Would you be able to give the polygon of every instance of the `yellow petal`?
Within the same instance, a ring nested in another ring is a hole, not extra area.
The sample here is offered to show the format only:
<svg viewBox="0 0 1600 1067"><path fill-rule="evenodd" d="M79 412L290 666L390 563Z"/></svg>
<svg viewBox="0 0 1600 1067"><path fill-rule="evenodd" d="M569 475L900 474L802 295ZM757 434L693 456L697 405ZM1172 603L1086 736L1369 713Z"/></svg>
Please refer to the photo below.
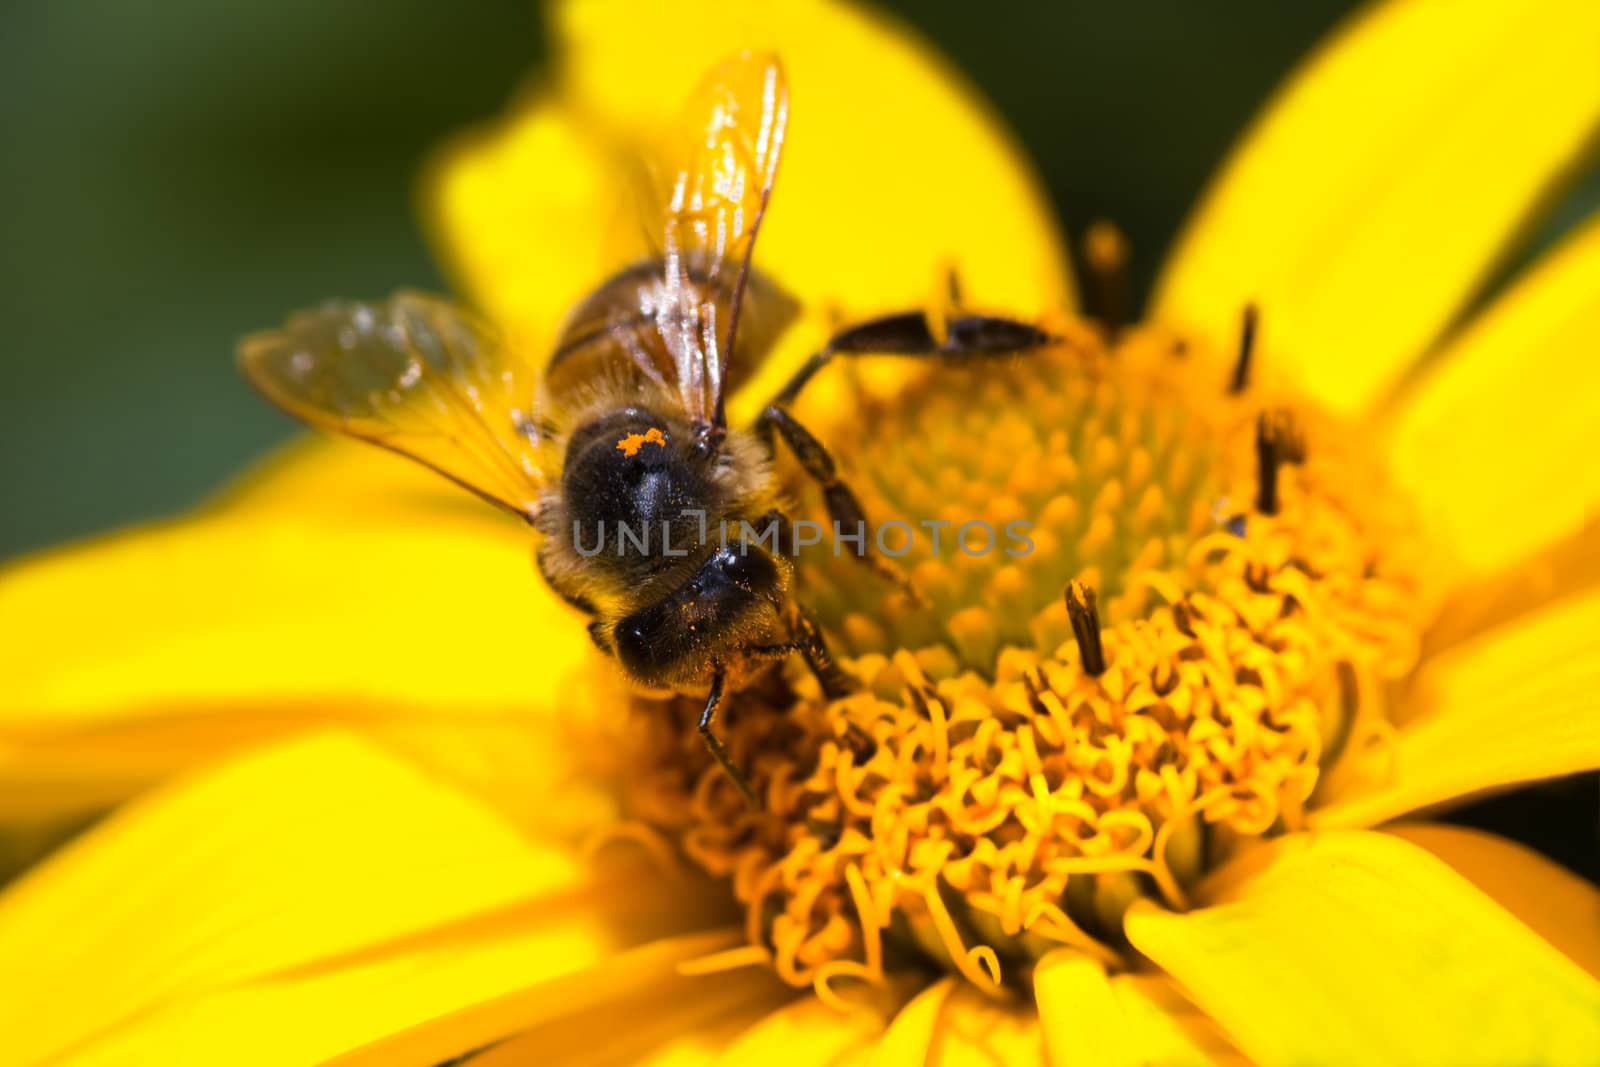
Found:
<svg viewBox="0 0 1600 1067"><path fill-rule="evenodd" d="M609 261L634 209L625 186L627 159L647 149L705 71L740 48L772 49L781 54L790 81L792 117L771 210L757 244L756 263L802 300L813 316L790 335L756 395L769 396L793 360L822 341L831 311L857 316L926 306L942 284L946 267L957 266L964 294L974 304L1032 317L1071 300L1066 261L1045 196L1019 151L989 112L931 51L900 23L826 0L732 4L657 0L649 3L564 3L555 10L555 51L563 60L554 83L527 97L504 121L446 154L431 183L434 230L460 283L486 310L540 352L575 297L621 264Z"/></svg>
<svg viewBox="0 0 1600 1067"><path fill-rule="evenodd" d="M1241 1067L1248 1062L1225 1037L1215 1023L1179 992L1172 980L1165 975L1121 974L1111 978L1110 984L1120 1006L1124 1024L1138 1035L1145 1063L1160 1067L1194 1067L1211 1064Z"/></svg>
<svg viewBox="0 0 1600 1067"><path fill-rule="evenodd" d="M524 954L534 971L561 975L556 980L533 981L521 976L509 987L516 991L496 999L481 998L465 1010L437 1017L383 1042L374 1043L336 1060L340 1067L427 1067L492 1042L504 1042L482 1060L481 1067L534 1062L569 1063L638 1063L644 1056L700 1029L714 1034L728 1018L748 1017L794 995L770 974L742 972L687 978L678 969L693 959L733 945L742 935L731 929L659 940L579 969L548 945L536 962L531 950ZM430 981L434 998L448 990ZM586 920L580 913L564 921L581 924ZM561 924L552 922L544 938L559 930ZM504 978L514 978L514 971L501 967Z"/></svg>
<svg viewBox="0 0 1600 1067"><path fill-rule="evenodd" d="M1600 978L1600 889L1528 848L1496 835L1465 828L1433 823L1401 823L1385 831L1424 848L1441 859L1596 978Z"/></svg>
<svg viewBox="0 0 1600 1067"><path fill-rule="evenodd" d="M0 820L0 886L6 885L57 848L65 841L85 829L91 819L48 818L43 820Z"/></svg>
<svg viewBox="0 0 1600 1067"><path fill-rule="evenodd" d="M308 721L352 723L483 795L548 835L577 830L596 810L578 777L593 746L571 729L594 710L616 704L622 682L590 649L573 612L555 602L530 564L528 532L397 456L343 441L306 437L260 463L188 519L134 531L0 569L0 631L31 650L23 666L0 681L0 823L41 839L211 756L304 729ZM65 601L88 584L106 590L105 631L86 645ZM237 542L256 533L267 547L287 542L275 557L247 548L254 567L276 564L283 571L238 581ZM388 581L384 561L410 560L414 541L433 575L421 583ZM193 583L147 605L131 591L170 581ZM501 581L525 594L525 601L489 595ZM558 789L564 796L553 821L548 800ZM437 559L426 558L427 545L448 547ZM547 725L561 723L535 740L534 724ZM437 618L458 618L460 625L441 629ZM421 616L431 609L451 612L431 620ZM570 749L551 760L550 745Z"/></svg>
<svg viewBox="0 0 1600 1067"><path fill-rule="evenodd" d="M909 1067L926 1063L936 1037L937 1029L947 1000L956 987L956 979L947 977L927 987L911 999L895 1016L872 1051L871 1067Z"/></svg>
<svg viewBox="0 0 1600 1067"><path fill-rule="evenodd" d="M870 1048L885 1027L884 1016L876 1010L865 1008L844 1011L809 995L777 1010L748 1030L722 1052L717 1061L723 1067L774 1063L823 1064L836 1062L851 1052Z"/></svg>
<svg viewBox="0 0 1600 1067"><path fill-rule="evenodd" d="M736 986L725 976L690 984L675 974L678 963L728 943L734 932L680 936L613 953L593 954L583 946L595 936L598 918L563 908L552 919L534 915L424 946L224 989L150 1013L82 1048L64 1062L74 1067L135 1067L149 1063L242 1067L297 1067L336 1063L344 1067L430 1067L495 1042L506 1042L473 1063L477 1067L501 1063L578 1062L582 1050L593 1049L595 1034L625 1017L630 1028L608 1035L605 1051L646 1049L645 1035L663 1044L681 1026L715 1022L713 1012L738 1012L771 1005L776 989L745 974ZM553 1032L576 1020L588 1021L586 1041L552 1042ZM529 1060L529 1047L543 1050L543 1059Z"/></svg>
<svg viewBox="0 0 1600 1067"><path fill-rule="evenodd" d="M1439 617L1425 634L1421 652L1425 659L1495 627L1518 619L1566 597L1583 594L1600 583L1600 512L1590 516L1578 532L1550 543L1499 572L1467 578L1456 584L1440 611Z"/></svg>
<svg viewBox="0 0 1600 1067"><path fill-rule="evenodd" d="M1182 916L1141 901L1127 916L1126 931L1134 946L1176 978L1249 1057L1260 1062L1306 1064L1501 1063L1590 1064L1600 1043L1600 984L1427 851L1390 836L1364 831L1278 838L1221 871L1202 891L1208 906Z"/></svg>
<svg viewBox="0 0 1600 1067"><path fill-rule="evenodd" d="M630 1058L625 1055L608 1060L597 1061L594 1066L613 1065L617 1067L712 1067L727 1046L771 1010L776 1002L757 1002L719 1011L716 1018L707 1020L690 1031L677 1033L641 1058ZM504 1067L518 1067L528 1061L525 1057L522 1061L506 1060ZM689 991L685 999L697 995L698 991ZM492 1062L479 1067L496 1067Z"/></svg>
<svg viewBox="0 0 1600 1067"><path fill-rule="evenodd" d="M1191 220L1157 287L1156 316L1232 341L1246 301L1260 303L1266 366L1282 365L1331 406L1358 411L1379 398L1460 312L1539 201L1582 156L1600 118L1600 7L1585 0L1554 0L1509 4L1494 0L1401 0L1374 6L1334 38L1292 81L1251 130Z"/></svg>
<svg viewBox="0 0 1600 1067"><path fill-rule="evenodd" d="M1596 656L1596 634L1600 632L1600 591L1559 602L1532 616L1490 632L1424 664L1407 699L1421 713L1401 728L1384 776L1357 780L1322 800L1309 818L1313 827L1368 827L1397 816L1494 789L1600 767L1600 656Z"/></svg>
<svg viewBox="0 0 1600 1067"><path fill-rule="evenodd" d="M405 518L476 525L507 534L522 527L481 501L441 480L439 476L410 460L360 442L319 433L306 433L256 461L197 510L203 516L222 514L240 517L293 518L324 515L366 515L375 521Z"/></svg>
<svg viewBox="0 0 1600 1067"><path fill-rule="evenodd" d="M0 1022L10 1062L23 1063L81 1044L135 1016L228 987L315 966L536 898L551 900L585 891L584 869L567 851L531 844L507 823L459 793L349 735L320 733L195 774L120 811L0 895L0 959L29 961L26 967L0 968ZM571 961L596 958L612 945L608 933L575 921L562 929L559 952Z"/></svg>
<svg viewBox="0 0 1600 1067"><path fill-rule="evenodd" d="M1046 1063L1046 1046L1037 1010L1031 1005L993 999L964 982L945 1000L929 1063L945 1067L992 1067L996 1064L1018 1067Z"/></svg>
<svg viewBox="0 0 1600 1067"><path fill-rule="evenodd" d="M1600 390L1600 218L1598 214L1529 276L1479 317L1469 330L1442 352L1425 377L1408 390L1391 421L1390 456L1394 472L1418 502L1424 518L1467 566L1482 573L1498 570L1575 531L1600 503L1600 466L1586 460L1600 452L1600 423L1592 404Z"/></svg>
<svg viewBox="0 0 1600 1067"><path fill-rule="evenodd" d="M1047 1056L1053 1067L1072 1065L1136 1065L1148 1062L1142 1054L1140 1035L1128 1028L1101 962L1070 950L1056 950L1040 960L1034 975L1035 993Z"/></svg>
<svg viewBox="0 0 1600 1067"><path fill-rule="evenodd" d="M580 116L554 102L547 89L525 96L509 117L494 126L465 134L445 148L424 182L424 206L441 259L458 284L532 358L543 359L565 314L590 290L622 265L617 260L629 237L616 229L627 217L631 194L620 150L585 125Z"/></svg>
<svg viewBox="0 0 1600 1067"><path fill-rule="evenodd" d="M251 737L248 725L305 712L363 718L404 709L426 714L549 709L553 694L583 692L571 679L589 673L592 652L580 617L553 597L535 571L528 532L420 470L385 456L366 457L358 444L325 445L191 519L147 527L18 562L0 571L0 638L8 646L8 669L0 683L0 763L7 744L50 743L83 729L156 716L190 720L229 711L241 737ZM229 727L212 722L201 729L224 743ZM101 753L114 760L120 749L102 745Z"/></svg>
<svg viewBox="0 0 1600 1067"><path fill-rule="evenodd" d="M8 834L20 827L50 836L50 828L78 824L144 789L220 753L262 743L304 730L309 716L262 714L155 716L85 728L50 729L8 721L0 707L0 824ZM337 720L337 713L316 716L325 723Z"/></svg>
<svg viewBox="0 0 1600 1067"><path fill-rule="evenodd" d="M705 1067L716 1062L727 1047L797 994L766 971L741 970L691 978L677 975L640 983L636 961L630 954L584 975L588 996L581 1002L560 1001L540 1020L470 1061L473 1067L521 1067L536 1063L581 1064L585 1067ZM372 1059L373 1067L389 1067L391 1060Z"/></svg>
<svg viewBox="0 0 1600 1067"><path fill-rule="evenodd" d="M792 117L773 206L761 236L758 258L807 301L843 301L848 308L869 312L924 303L947 264L959 265L964 294L1030 313L1067 298L1065 260L1045 196L1029 165L987 105L909 26L852 5L816 0L774 4L681 0L567 2L558 7L557 30L568 51L574 106L642 137L675 110L697 80L723 57L742 48L770 49L781 55L790 84Z"/></svg>
<svg viewBox="0 0 1600 1067"><path fill-rule="evenodd" d="M1102 963L1065 948L1046 955L1035 968L1034 989L1049 1064L1056 1067L1073 1064L1098 1065L1203 1065L1227 1062L1235 1055L1213 1026L1161 976L1124 974L1108 978Z"/></svg>

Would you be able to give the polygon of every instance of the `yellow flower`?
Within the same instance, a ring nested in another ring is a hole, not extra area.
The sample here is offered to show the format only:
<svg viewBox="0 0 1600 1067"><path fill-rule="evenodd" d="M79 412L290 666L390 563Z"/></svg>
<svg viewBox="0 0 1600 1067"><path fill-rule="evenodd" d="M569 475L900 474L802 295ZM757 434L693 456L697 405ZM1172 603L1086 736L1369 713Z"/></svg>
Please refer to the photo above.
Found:
<svg viewBox="0 0 1600 1067"><path fill-rule="evenodd" d="M1600 891L1516 845L1471 831L1394 820L1485 791L1600 766L1595 424L1590 408L1600 377L1600 219L1456 327L1501 252L1600 125L1600 9L1589 3L1418 2L1376 5L1327 44L1251 131L1167 263L1149 319L1108 347L1091 327L1066 321L1067 349L1008 372L904 381L867 367L825 385L811 412L845 456L896 471L871 493L935 514L946 490L970 513L1003 519L1043 499L1034 563L921 557L912 577L935 611L919 614L827 562L807 562L806 585L866 689L827 706L798 674L789 707L748 706L728 727L765 801L746 811L666 704L632 711L575 617L531 575L525 531L388 457L336 442L299 445L193 516L16 563L0 574L0 812L9 840L49 840L119 807L0 893L0 1037L8 1063L353 1063L724 1062L1587 1063L1600 1047ZM561 65L501 122L451 148L431 177L430 218L465 291L528 346L546 345L562 312L605 273L629 155L705 67L738 47L776 48L790 71L795 114L780 189L757 258L808 304L747 406L845 317L924 304L952 261L973 304L1024 314L1067 306L1072 286L1039 190L987 116L903 28L821 0L734 7L571 2L556 9ZM1226 389L1242 307L1263 312L1248 389Z"/></svg>

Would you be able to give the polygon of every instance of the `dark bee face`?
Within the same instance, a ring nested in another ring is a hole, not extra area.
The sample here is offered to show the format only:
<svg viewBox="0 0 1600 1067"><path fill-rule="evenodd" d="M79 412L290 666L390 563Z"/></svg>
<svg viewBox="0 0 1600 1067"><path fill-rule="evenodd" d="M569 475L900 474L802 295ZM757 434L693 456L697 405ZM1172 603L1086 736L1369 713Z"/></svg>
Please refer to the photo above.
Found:
<svg viewBox="0 0 1600 1067"><path fill-rule="evenodd" d="M646 409L630 406L582 427L569 442L562 483L569 527L558 532L594 567L614 574L645 576L704 555L703 534L708 515L717 513L723 494L709 473L710 459L694 447L688 433Z"/></svg>
<svg viewBox="0 0 1600 1067"><path fill-rule="evenodd" d="M786 574L778 562L760 548L732 545L716 550L674 593L619 620L612 631L612 643L619 661L631 676L650 685L676 685L687 676L702 672L705 664L723 653L777 639L776 631L786 586Z"/></svg>

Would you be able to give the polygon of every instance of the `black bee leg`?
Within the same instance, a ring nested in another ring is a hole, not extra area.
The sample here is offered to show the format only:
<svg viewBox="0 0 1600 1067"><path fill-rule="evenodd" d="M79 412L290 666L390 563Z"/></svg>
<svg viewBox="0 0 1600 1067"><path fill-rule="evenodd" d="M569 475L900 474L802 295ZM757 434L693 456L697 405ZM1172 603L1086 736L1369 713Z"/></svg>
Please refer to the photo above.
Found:
<svg viewBox="0 0 1600 1067"><path fill-rule="evenodd" d="M917 599L905 576L896 568L869 550L872 537L862 508L855 494L838 476L835 462L825 447L783 407L773 403L761 416L758 429L767 434L776 429L804 469L822 488L829 516L835 525L835 539L857 538L855 557Z"/></svg>
<svg viewBox="0 0 1600 1067"><path fill-rule="evenodd" d="M945 358L955 360L976 357L1007 355L1039 348L1057 339L1029 323L1001 317L953 312L940 316L940 329L925 311L913 311L887 315L851 327L834 336L825 346L806 361L775 398L773 404L786 406L792 403L815 375L836 357L874 355ZM953 273L950 280L952 303L960 298Z"/></svg>
<svg viewBox="0 0 1600 1067"><path fill-rule="evenodd" d="M724 674L719 669L713 676L710 692L698 722L698 730L712 754L752 808L758 806L755 795L743 773L735 766L721 742L712 731L715 715L723 699L725 684Z"/></svg>
<svg viewBox="0 0 1600 1067"><path fill-rule="evenodd" d="M816 677L825 698L831 701L839 699L857 690L859 686L836 662L827 646L822 631L808 611L796 605L794 627L795 643L808 667Z"/></svg>

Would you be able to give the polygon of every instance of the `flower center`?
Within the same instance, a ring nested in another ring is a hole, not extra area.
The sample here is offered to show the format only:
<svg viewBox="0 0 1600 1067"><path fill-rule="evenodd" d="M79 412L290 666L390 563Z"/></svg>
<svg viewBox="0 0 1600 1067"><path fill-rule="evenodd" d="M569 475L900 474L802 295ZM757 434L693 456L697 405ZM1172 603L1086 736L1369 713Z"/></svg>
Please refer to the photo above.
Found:
<svg viewBox="0 0 1600 1067"><path fill-rule="evenodd" d="M1352 433L1302 402L1255 388L1234 388L1228 363L1157 329L1137 329L1109 347L1091 327L1073 325L1064 344L1034 355L935 371L892 402L873 403L828 441L873 522L866 541L910 577L914 598L824 541L802 558L796 585L861 691L829 703L798 662L736 698L721 731L762 801L752 810L698 746L690 701L636 715L639 773L628 788L632 813L674 837L695 864L730 880L754 945L764 946L784 979L818 983L931 959L985 986L1020 978L1045 950L1067 943L1115 963L1123 911L1141 895L1181 908L1195 879L1254 839L1300 827L1320 783L1386 735L1388 684L1409 672L1429 612L1421 558L1399 508Z"/></svg>

